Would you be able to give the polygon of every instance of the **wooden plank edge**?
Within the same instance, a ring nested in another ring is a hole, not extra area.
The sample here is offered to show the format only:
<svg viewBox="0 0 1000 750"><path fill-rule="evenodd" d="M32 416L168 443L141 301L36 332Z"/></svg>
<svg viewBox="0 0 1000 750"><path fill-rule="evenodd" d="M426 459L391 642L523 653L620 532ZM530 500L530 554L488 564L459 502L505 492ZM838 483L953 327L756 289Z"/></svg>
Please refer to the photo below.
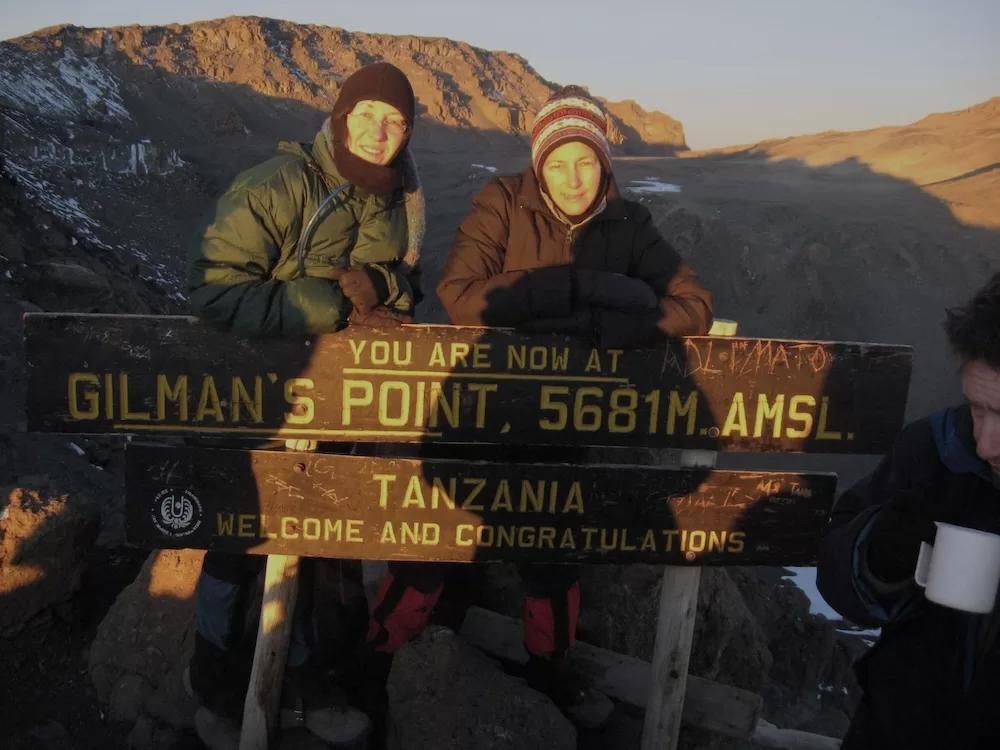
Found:
<svg viewBox="0 0 1000 750"><path fill-rule="evenodd" d="M685 724L739 739L748 740L758 723L763 703L762 698L753 692L720 684L694 675L689 675L681 719ZM650 688L651 666L648 662L577 641L571 652L571 658L577 668L593 680L595 686L611 697L636 708L645 709ZM523 645L523 628L519 620L474 606L468 611L459 634L467 643L507 661L523 664L528 658Z"/></svg>
<svg viewBox="0 0 1000 750"><path fill-rule="evenodd" d="M779 748L786 750L839 750L843 741L839 739L797 730L778 728L766 721L760 719L750 738L751 743L764 747Z"/></svg>

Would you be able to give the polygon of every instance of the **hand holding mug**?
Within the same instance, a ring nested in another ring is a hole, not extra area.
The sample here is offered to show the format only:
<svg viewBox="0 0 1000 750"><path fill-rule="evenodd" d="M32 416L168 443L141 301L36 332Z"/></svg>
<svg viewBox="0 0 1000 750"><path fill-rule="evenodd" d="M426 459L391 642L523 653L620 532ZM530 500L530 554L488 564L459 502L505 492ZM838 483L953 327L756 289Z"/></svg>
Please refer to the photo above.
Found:
<svg viewBox="0 0 1000 750"><path fill-rule="evenodd" d="M907 579L913 574L921 544L933 540L935 535L935 527L933 521L920 513L919 503L913 490L901 490L893 496L878 513L869 532L866 544L866 560L869 571L877 578L887 583L899 582Z"/></svg>

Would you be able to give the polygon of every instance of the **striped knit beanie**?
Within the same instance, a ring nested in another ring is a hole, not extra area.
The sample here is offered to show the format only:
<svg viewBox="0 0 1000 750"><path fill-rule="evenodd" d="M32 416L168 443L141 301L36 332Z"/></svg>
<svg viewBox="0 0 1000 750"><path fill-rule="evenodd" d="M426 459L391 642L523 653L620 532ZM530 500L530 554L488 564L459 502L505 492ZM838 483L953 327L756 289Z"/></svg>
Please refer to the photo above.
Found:
<svg viewBox="0 0 1000 750"><path fill-rule="evenodd" d="M620 142L621 135L600 104L581 87L571 85L556 91L537 113L531 132L532 167L537 177L542 180L542 166L550 153L559 146L572 141L579 141L591 146L597 154L606 172L611 173L609 137L616 142Z"/></svg>

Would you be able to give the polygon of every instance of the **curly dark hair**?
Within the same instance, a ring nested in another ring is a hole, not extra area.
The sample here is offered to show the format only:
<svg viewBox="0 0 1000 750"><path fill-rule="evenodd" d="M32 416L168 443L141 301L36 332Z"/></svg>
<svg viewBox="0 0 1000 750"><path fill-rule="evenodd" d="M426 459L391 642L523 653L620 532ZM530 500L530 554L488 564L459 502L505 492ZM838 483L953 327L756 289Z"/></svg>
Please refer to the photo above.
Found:
<svg viewBox="0 0 1000 750"><path fill-rule="evenodd" d="M993 368L1000 369L1000 272L996 272L990 279L965 305L947 310L944 328L952 350L963 364L978 360L983 361Z"/></svg>

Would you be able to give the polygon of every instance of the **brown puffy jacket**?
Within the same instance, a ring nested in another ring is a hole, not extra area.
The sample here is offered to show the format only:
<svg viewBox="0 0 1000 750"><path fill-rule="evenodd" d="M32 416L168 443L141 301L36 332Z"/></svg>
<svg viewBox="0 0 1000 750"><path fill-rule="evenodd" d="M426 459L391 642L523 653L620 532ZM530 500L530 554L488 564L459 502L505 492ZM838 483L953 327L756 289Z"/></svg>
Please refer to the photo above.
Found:
<svg viewBox="0 0 1000 750"><path fill-rule="evenodd" d="M573 308L575 268L618 273L645 281L659 298L659 309L648 313L620 313L608 311L597 319L604 330L597 336L603 344L618 346L656 346L669 337L707 334L713 321L711 294L702 286L696 275L657 230L647 207L622 198L612 177L609 181L605 209L581 226L572 227L563 219L557 218L544 199L534 173L530 169L518 175L496 178L481 189L456 235L437 293L453 324L545 328L579 333L561 321L592 320L588 312Z"/></svg>

